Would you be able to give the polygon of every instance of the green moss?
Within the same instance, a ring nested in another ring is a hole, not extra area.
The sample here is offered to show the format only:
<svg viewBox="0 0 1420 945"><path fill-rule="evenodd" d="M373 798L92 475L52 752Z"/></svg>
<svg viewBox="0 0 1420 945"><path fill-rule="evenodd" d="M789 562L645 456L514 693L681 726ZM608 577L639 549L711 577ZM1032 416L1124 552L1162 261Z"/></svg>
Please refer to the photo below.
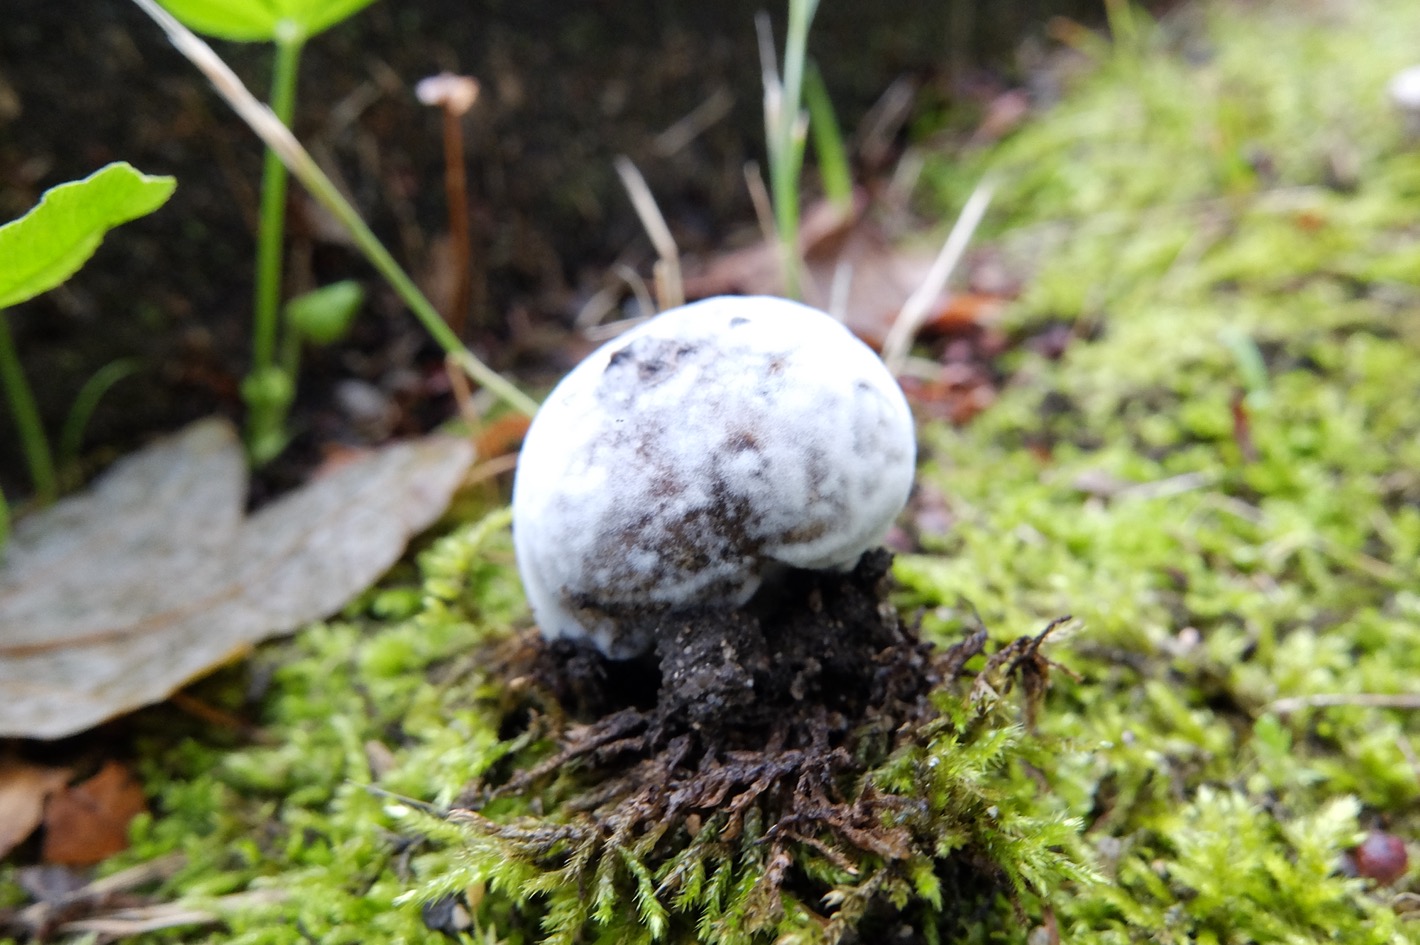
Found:
<svg viewBox="0 0 1420 945"><path fill-rule="evenodd" d="M1417 153L1404 148L1381 102L1384 81L1415 54L1392 34L1416 4L1353 4L1322 27L1293 11L1211 10L1202 61L1121 57L1104 64L1058 111L994 155L1008 170L999 212L1016 227L1051 232L1052 248L1010 318L1015 331L1062 318L1098 332L1053 364L1025 354L1004 398L964 431L931 430L925 476L946 495L957 525L932 553L899 561L907 599L947 623L963 597L1003 634L1065 610L1082 624L1053 654L1081 674L1080 683L1057 685L1040 724L1072 748L1041 769L1057 799L1068 799L1111 882L1079 888L1052 901L1063 941L1420 941L1420 925L1400 921L1391 906L1416 880L1377 890L1338 869L1361 827L1380 824L1407 838L1417 830L1413 713L1352 706L1272 710L1281 698L1412 691L1418 663L1416 503L1420 496L1420 292L1416 292ZM1236 138L1219 116L1246 109L1246 146L1273 179L1230 177ZM1338 147L1357 168L1352 192L1327 186L1328 158ZM1245 404L1246 431L1235 430L1234 401Z"/></svg>
<svg viewBox="0 0 1420 945"><path fill-rule="evenodd" d="M1342 858L1367 827L1420 836L1415 712L1351 705L1278 704L1278 700L1413 692L1420 666L1420 151L1408 150L1384 104L1383 83L1413 58L1417 0L1368 0L1302 13L1293 6L1209 5L1156 29L1141 19L1127 48L1088 47L1093 64L1057 107L988 153L929 171L947 204L988 164L1002 173L992 239L1039 264L1006 319L1012 332L1071 322L1082 335L1058 362L1018 349L1001 399L965 429L924 428L922 478L945 495L955 526L924 553L898 559L902 607L922 612L924 633L946 645L980 617L1002 644L1065 612L1077 618L1048 650L1079 677L1057 676L1031 733L1013 702L940 695L945 721L911 739L867 777L877 789L919 801L911 828L934 832L938 857L983 850L1012 896L991 899L962 927L932 918L960 914L959 889L927 858L847 864L797 848L793 868L835 890L827 903L786 898L776 913L754 899L767 865L760 822L728 841L709 823L669 861L598 840L594 859L559 867L496 830L446 822L391 794L446 808L471 779L549 746L498 740L508 681L478 664L524 615L503 518L496 515L440 538L410 571L335 620L260 651L248 670L206 684L204 698L240 709L244 679L269 673L256 737L246 740L149 712L137 752L155 809L106 872L180 850L188 863L159 893L198 905L234 891L281 890L285 900L238 909L204 940L244 943L433 941L418 903L456 892L477 905L478 941L533 942L560 928L566 941L825 941L884 899L908 911L930 940L1026 942L1033 927L1053 924L1068 943L1420 942L1420 924L1396 913L1420 888L1415 869L1389 888L1343 875ZM505 799L484 812L500 823L577 824L555 808L567 781L542 796ZM11 867L0 868L0 906L19 900ZM204 941L186 929L145 941Z"/></svg>
<svg viewBox="0 0 1420 945"><path fill-rule="evenodd" d="M857 787L858 799L824 813L835 801L811 787L809 806L788 802L829 758L807 747L785 752L751 774L706 789L725 798L719 809L691 828L684 814L626 813L628 804L608 804L589 815L580 802L585 791L601 787L597 780L563 767L553 782L452 817L464 830L413 809L404 810L413 831L427 831L462 850L459 863L407 898L430 903L471 889L485 890L515 908L519 921L498 926L508 941L649 943L653 941L731 943L831 941L860 925L886 933L895 922L885 903L933 935L964 930L964 916L1055 890L1065 883L1090 884L1097 876L1085 863L1078 837L1081 824L1055 803L1041 803L1029 767L1046 755L1045 742L1024 733L1000 696L1034 657L1035 645L1027 638L988 660L966 695L939 694L940 717L902 733L897 746ZM767 786L776 764L793 765L783 793ZM776 808L797 819L787 838L776 832ZM689 794L697 788L692 774L664 790ZM654 762L633 769L639 778L656 780ZM713 779L714 765L703 764L700 776ZM808 764L791 761L790 754L813 758Z"/></svg>

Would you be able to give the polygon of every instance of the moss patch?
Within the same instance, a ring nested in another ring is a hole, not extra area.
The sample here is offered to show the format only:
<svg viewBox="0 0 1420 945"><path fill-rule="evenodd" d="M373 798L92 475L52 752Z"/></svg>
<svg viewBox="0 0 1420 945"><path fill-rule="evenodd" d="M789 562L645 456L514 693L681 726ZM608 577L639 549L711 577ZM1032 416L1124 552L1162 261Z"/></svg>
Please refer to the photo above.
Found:
<svg viewBox="0 0 1420 945"><path fill-rule="evenodd" d="M667 940L814 941L904 929L923 940L1214 943L1420 941L1414 867L1388 886L1346 875L1346 854L1372 828L1410 840L1420 835L1417 714L1365 698L1414 692L1420 668L1420 151L1405 144L1384 103L1384 81L1415 57L1416 0L1369 0L1310 9L1207 5L1157 27L1137 20L1120 45L1084 44L1091 66L1056 108L976 161L1003 174L992 236L1007 254L1039 261L1006 326L1021 335L1064 324L1076 335L1057 359L1015 348L1001 399L964 429L924 428L922 481L944 495L952 530L895 565L903 611L922 614L922 636L945 648L983 625L999 647L1065 612L1078 617L1046 650L1078 676L1057 675L1030 732L1012 695L942 690L934 698L944 722L917 730L859 783L917 801L938 830L939 857L983 842L1014 896L983 896L972 876L797 853L796 868L831 890L829 902L797 900L762 932L745 929L743 907L767 865L766 824L746 824L718 867L659 892L666 877L626 859L608 870L613 898L601 900L593 871L591 921L562 913L583 940L634 941L661 927ZM556 749L536 729L499 729L526 697L519 681L489 670L510 627L526 620L502 518L494 516L441 537L409 570L339 620L311 628L200 688L202 698L255 719L254 736L181 723L165 708L141 714L134 748L155 809L106 873L178 850L188 861L155 895L223 908L226 927L152 934L146 940L258 943L439 941L430 923L488 941L539 942L570 900L546 862L510 853L509 838L439 819L469 782L502 776ZM489 819L571 823L556 782L483 811ZM976 175L955 162L930 172L949 206ZM224 908L216 896L262 888L283 891L283 901ZM21 900L13 865L0 867L0 907Z"/></svg>

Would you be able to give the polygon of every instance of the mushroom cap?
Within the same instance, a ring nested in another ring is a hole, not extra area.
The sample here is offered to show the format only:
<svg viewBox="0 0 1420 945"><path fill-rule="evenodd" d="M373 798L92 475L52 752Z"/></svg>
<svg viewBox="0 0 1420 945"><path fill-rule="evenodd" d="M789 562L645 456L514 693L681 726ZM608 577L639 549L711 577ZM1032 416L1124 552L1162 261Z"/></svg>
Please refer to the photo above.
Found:
<svg viewBox="0 0 1420 945"><path fill-rule="evenodd" d="M1389 82L1387 88L1388 93L1394 105L1402 110L1413 111L1420 110L1420 66L1413 66L1405 69L1396 74Z"/></svg>
<svg viewBox="0 0 1420 945"><path fill-rule="evenodd" d="M901 389L878 357L834 318L805 305L772 297L718 297L664 312L593 352L553 390L530 425L519 460L513 491L514 541L519 570L536 619L545 637L588 637L606 656L632 658L653 645L645 615L708 606L738 606L748 601L768 575L785 565L805 569L851 568L864 551L878 544L907 500L915 467L913 419Z"/></svg>
<svg viewBox="0 0 1420 945"><path fill-rule="evenodd" d="M468 112L476 102L480 91L480 86L476 79L468 76L458 75L446 71L421 80L415 87L415 95L423 105L442 107L456 115L462 115Z"/></svg>

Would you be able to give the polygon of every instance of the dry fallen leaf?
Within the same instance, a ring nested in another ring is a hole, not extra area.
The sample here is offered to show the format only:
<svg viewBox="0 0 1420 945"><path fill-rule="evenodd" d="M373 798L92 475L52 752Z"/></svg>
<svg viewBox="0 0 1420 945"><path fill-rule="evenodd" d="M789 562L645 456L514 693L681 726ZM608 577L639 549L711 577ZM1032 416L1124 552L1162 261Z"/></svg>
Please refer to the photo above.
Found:
<svg viewBox="0 0 1420 945"><path fill-rule="evenodd" d="M69 769L43 766L8 757L0 759L0 859L4 858L14 847L26 839L41 824L46 799L65 785L71 773Z"/></svg>
<svg viewBox="0 0 1420 945"><path fill-rule="evenodd" d="M91 865L127 848L129 824L135 816L147 809L142 787L126 766L111 759L89 779L52 794L44 810L45 829L41 857L47 863L74 866Z"/></svg>
<svg viewBox="0 0 1420 945"><path fill-rule="evenodd" d="M398 559L408 539L442 513L474 456L468 442L438 437L391 446L362 457L244 518L245 466L235 434L226 422L208 419L115 465L91 489L16 524L0 573L0 735L53 739L79 732L121 713L164 699L183 684L245 653L254 643L333 613L374 581Z"/></svg>
<svg viewBox="0 0 1420 945"><path fill-rule="evenodd" d="M152 901L136 891L175 876L188 861L182 854L172 854L90 881L84 880L79 872L58 866L30 867L19 871L20 883L35 901L30 905L18 910L0 910L0 933L19 933L22 940L47 941L57 933L83 930L82 924L92 919L101 919L148 905ZM250 894L236 894L208 901L215 904ZM167 909L180 908L175 903ZM103 930L93 930L107 936Z"/></svg>

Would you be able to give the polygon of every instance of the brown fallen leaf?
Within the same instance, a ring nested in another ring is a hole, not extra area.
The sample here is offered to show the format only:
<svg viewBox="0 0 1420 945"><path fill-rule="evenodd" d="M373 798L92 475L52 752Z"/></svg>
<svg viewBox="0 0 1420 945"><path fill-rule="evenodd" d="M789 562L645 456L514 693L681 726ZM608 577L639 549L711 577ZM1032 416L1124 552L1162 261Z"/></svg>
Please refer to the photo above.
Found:
<svg viewBox="0 0 1420 945"><path fill-rule="evenodd" d="M72 866L90 866L128 847L128 827L133 818L147 808L142 787L127 767L110 759L98 772L85 781L56 792L50 796L44 812L44 836L40 858L48 863Z"/></svg>
<svg viewBox="0 0 1420 945"><path fill-rule="evenodd" d="M4 858L14 847L26 839L42 823L45 801L54 792L64 787L71 774L69 769L36 765L16 758L0 758L0 859Z"/></svg>
<svg viewBox="0 0 1420 945"><path fill-rule="evenodd" d="M409 538L440 515L474 458L468 442L438 437L386 447L350 463L244 518L245 466L237 437L227 422L207 419L117 464L88 491L16 523L0 573L0 735L55 739L81 731L119 714L164 699L178 687L247 652L255 643L335 612L396 562Z"/></svg>

